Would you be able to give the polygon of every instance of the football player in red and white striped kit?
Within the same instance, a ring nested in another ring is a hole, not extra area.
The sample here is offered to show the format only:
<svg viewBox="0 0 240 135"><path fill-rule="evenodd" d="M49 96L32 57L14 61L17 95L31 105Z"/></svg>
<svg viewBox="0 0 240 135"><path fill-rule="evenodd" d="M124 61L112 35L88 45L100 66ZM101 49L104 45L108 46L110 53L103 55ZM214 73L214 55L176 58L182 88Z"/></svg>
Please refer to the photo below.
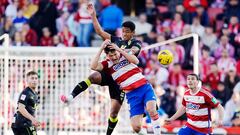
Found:
<svg viewBox="0 0 240 135"><path fill-rule="evenodd" d="M146 132L141 128L142 124L142 120L145 109L149 114L151 118L151 122L153 126L154 135L161 135L160 126L160 119L156 109L156 97L153 89L146 79L142 74L141 70L137 65L139 62L138 58L129 50L127 52L120 48L115 44L110 42L110 40L105 40L102 44L100 49L96 55L92 60L91 65L91 69L97 71L104 71L112 76L112 77L126 94L127 101L129 105L131 124L134 131L139 135L146 135ZM107 54L107 59L101 62L99 60L100 56L103 51Z"/></svg>
<svg viewBox="0 0 240 135"><path fill-rule="evenodd" d="M224 109L220 103L216 99L216 98L211 95L209 91L198 86L198 84L200 81L198 75L194 74L189 74L187 77L187 84L188 88L185 92L182 100L182 104L181 106L175 114L164 122L169 123L175 120L185 113L186 113L187 117L187 121L186 125L181 128L178 133L178 135L208 135L212 133L211 122L211 109L215 107L218 111L219 117L218 121L218 125L222 125Z"/></svg>

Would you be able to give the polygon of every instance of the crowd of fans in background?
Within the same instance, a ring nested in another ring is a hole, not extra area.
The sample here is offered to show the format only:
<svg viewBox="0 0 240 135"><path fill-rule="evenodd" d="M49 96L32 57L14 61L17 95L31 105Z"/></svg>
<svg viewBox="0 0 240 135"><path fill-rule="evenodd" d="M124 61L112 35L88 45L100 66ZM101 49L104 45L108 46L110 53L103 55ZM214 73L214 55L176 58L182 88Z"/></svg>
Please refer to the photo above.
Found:
<svg viewBox="0 0 240 135"><path fill-rule="evenodd" d="M200 76L204 86L211 90L214 96L220 101L227 111L227 116L224 120L225 125L236 126L240 126L240 22L240 0L146 0L132 1L130 5L128 0L123 0L113 1L107 0L94 1L98 12L99 21L104 30L119 37L122 33L120 28L125 16L136 15L133 19L136 25L136 38L142 41L143 47L155 43L191 33L197 33L200 38L200 48L199 52L200 64ZM0 35L7 33L11 36L11 46L37 46L76 47L84 47L97 46L92 44L96 37L94 31L91 18L86 9L88 0L0 0ZM139 65L148 79L154 86L157 90L157 94L161 97L161 103L160 108L170 116L174 114L181 101L186 83L185 75L193 70L193 57L194 53L192 48L193 40L192 38L184 40L147 51L142 51L139 58L141 63ZM159 65L157 55L160 49L169 49L174 55L174 63L167 69Z"/></svg>

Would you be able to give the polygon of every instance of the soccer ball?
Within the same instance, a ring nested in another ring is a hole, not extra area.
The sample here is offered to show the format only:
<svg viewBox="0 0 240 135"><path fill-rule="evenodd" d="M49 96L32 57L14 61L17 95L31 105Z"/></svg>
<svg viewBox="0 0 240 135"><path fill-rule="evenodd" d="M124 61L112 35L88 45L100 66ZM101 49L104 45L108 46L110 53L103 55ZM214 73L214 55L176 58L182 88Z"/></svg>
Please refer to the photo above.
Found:
<svg viewBox="0 0 240 135"><path fill-rule="evenodd" d="M160 63L161 64L165 66L170 64L173 60L173 58L174 58L172 53L168 50L161 50L158 54L158 60Z"/></svg>

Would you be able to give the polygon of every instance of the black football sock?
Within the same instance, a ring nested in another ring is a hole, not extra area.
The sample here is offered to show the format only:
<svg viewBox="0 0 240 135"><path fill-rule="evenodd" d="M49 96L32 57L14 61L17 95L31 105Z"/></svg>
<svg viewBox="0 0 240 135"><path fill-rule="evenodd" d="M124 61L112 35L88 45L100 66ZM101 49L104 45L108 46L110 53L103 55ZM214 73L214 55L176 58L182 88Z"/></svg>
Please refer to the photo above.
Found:
<svg viewBox="0 0 240 135"><path fill-rule="evenodd" d="M74 98L79 94L84 91L91 85L91 81L88 79L79 83L77 84L79 85L76 85L71 94L73 97Z"/></svg>
<svg viewBox="0 0 240 135"><path fill-rule="evenodd" d="M116 125L117 125L118 120L117 116L116 118L112 118L110 117L108 121L108 126L106 135L111 135Z"/></svg>

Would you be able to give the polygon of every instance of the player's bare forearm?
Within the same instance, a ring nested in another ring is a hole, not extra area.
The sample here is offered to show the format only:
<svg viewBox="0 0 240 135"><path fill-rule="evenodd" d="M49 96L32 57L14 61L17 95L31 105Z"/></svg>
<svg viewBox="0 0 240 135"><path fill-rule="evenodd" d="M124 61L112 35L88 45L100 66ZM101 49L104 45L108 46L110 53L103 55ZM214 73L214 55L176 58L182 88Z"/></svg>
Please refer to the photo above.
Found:
<svg viewBox="0 0 240 135"><path fill-rule="evenodd" d="M181 106L177 111L170 119L171 121L175 120L181 116L186 112L186 108L182 105Z"/></svg>
<svg viewBox="0 0 240 135"><path fill-rule="evenodd" d="M25 108L25 105L20 103L19 103L18 107L18 111L26 118L32 121L35 119Z"/></svg>
<svg viewBox="0 0 240 135"><path fill-rule="evenodd" d="M95 30L97 34L101 36L103 40L110 39L110 34L104 31L98 21L97 17L96 16L92 16L93 24Z"/></svg>
<svg viewBox="0 0 240 135"><path fill-rule="evenodd" d="M224 110L223 106L220 104L217 106L217 108L219 116L219 124L222 125L223 124Z"/></svg>
<svg viewBox="0 0 240 135"><path fill-rule="evenodd" d="M101 63L99 63L99 61L101 54L103 50L103 48L100 48L99 50L93 59L92 58L91 64L91 68L92 70L96 70L101 71L103 68Z"/></svg>

